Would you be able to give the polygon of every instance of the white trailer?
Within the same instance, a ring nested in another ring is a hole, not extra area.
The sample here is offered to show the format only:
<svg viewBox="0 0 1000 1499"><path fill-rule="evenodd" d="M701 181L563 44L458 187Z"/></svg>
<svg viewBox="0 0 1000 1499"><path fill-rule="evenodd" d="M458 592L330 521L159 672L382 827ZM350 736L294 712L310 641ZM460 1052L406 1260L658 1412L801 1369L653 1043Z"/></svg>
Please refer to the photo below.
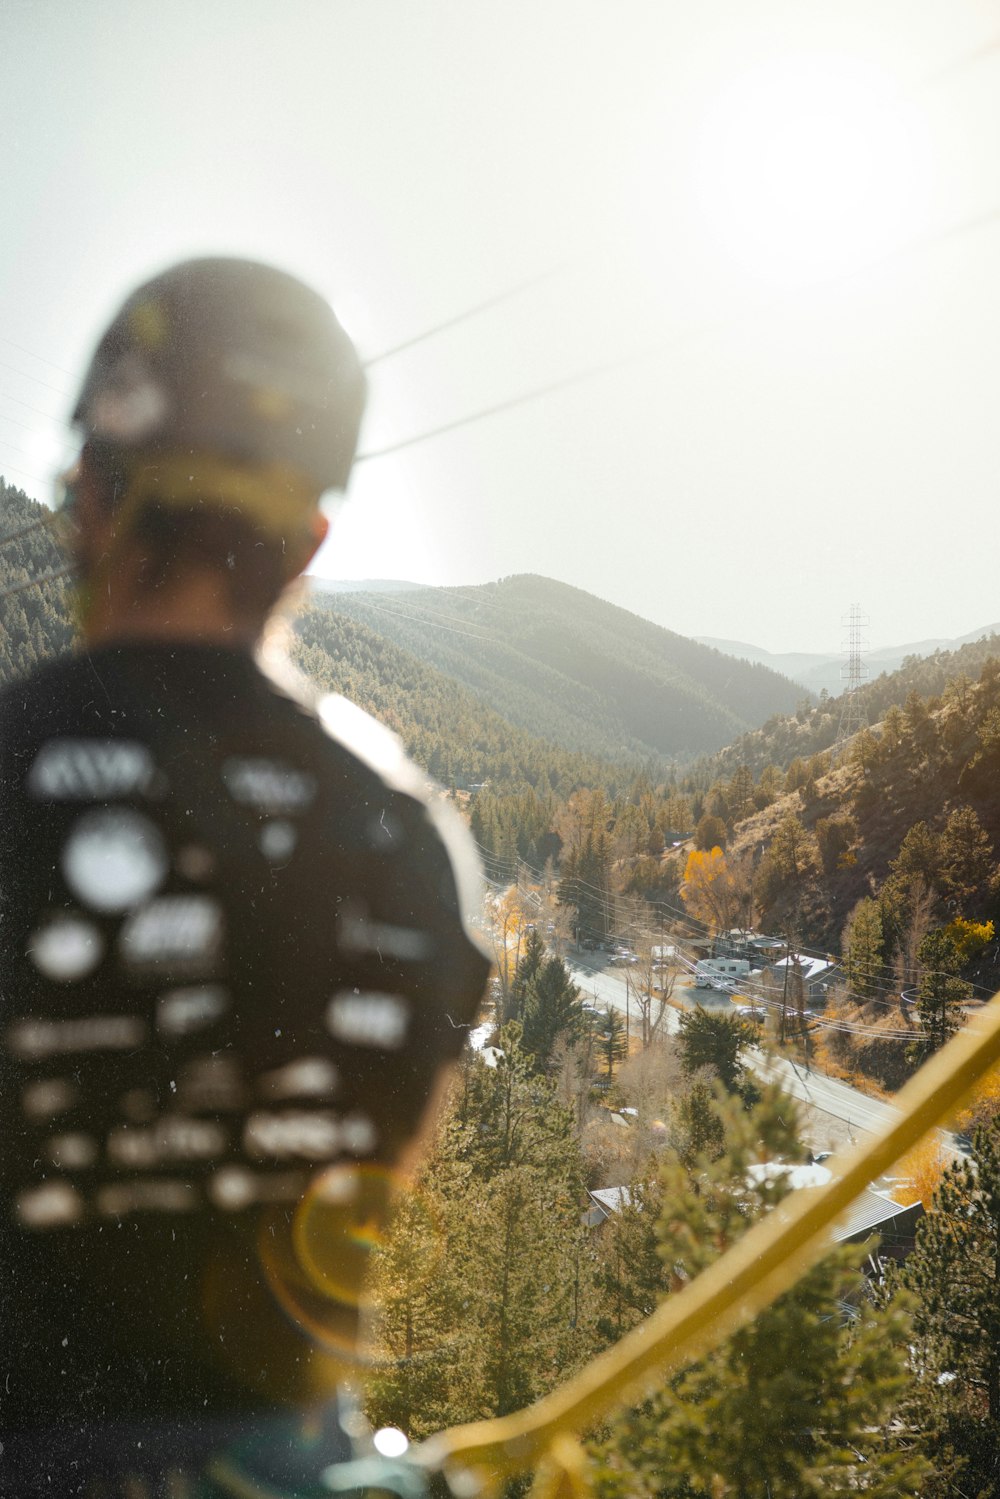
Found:
<svg viewBox="0 0 1000 1499"><path fill-rule="evenodd" d="M710 958L697 961L695 968L695 987L731 990L750 973L750 963L744 959Z"/></svg>

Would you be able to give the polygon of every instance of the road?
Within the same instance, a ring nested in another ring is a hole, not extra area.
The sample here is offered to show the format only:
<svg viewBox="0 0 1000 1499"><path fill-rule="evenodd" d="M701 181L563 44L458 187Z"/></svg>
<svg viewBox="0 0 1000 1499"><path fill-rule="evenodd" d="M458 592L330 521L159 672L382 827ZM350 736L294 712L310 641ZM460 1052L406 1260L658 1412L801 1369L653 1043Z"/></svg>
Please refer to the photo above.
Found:
<svg viewBox="0 0 1000 1499"><path fill-rule="evenodd" d="M871 1133L882 1133L898 1116L894 1105L870 1097L847 1084L806 1068L802 1064L767 1055L761 1048L753 1047L748 1059L753 1071L764 1081L780 1082L791 1095L843 1121L850 1129ZM569 958L570 972L586 998L591 996L600 1005L611 1005L637 1020L635 999L627 1000L626 969L603 967L600 958L583 963ZM700 1002L705 1008L730 1008L730 997L718 992L677 984L672 998L688 1008ZM667 1032L676 1033L679 1021L677 1010L670 1008L665 1017ZM941 1131L942 1140L950 1148L957 1151L953 1136Z"/></svg>
<svg viewBox="0 0 1000 1499"><path fill-rule="evenodd" d="M590 962L586 964L569 957L566 961L574 982L579 986L585 1002L591 1000L601 1006L609 1005L619 1010L637 1024L638 1017L635 999L630 997L626 981L627 970L620 968L604 969ZM675 1033L679 1024L676 1010L668 1009L663 1022L668 1033Z"/></svg>
<svg viewBox="0 0 1000 1499"><path fill-rule="evenodd" d="M898 1117L898 1112L893 1105L870 1097L847 1084L811 1070L807 1071L801 1064L767 1055L759 1048L753 1048L749 1063L762 1081L779 1083L792 1096L844 1121L850 1129L874 1133L884 1132Z"/></svg>

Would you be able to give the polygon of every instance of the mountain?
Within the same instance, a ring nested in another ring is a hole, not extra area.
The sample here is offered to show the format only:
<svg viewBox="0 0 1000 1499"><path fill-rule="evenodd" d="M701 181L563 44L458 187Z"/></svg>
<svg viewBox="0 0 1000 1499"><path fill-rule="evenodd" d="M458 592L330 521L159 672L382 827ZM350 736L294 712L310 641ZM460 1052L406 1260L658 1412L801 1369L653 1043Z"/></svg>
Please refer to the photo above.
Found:
<svg viewBox="0 0 1000 1499"><path fill-rule="evenodd" d="M360 592L381 593L393 593L418 591L428 586L408 581L387 579L339 580L309 574L306 580L312 593L319 594Z"/></svg>
<svg viewBox="0 0 1000 1499"><path fill-rule="evenodd" d="M846 686L842 672L845 657L813 653L773 653L749 643L700 636L696 638L699 642L732 656L765 666L792 679L817 696L825 689L832 696L838 696ZM862 651L872 679L883 673L895 673L908 658L929 656L938 651L953 651L963 645L1000 633L1000 622L953 639L929 639L902 645Z"/></svg>
<svg viewBox="0 0 1000 1499"><path fill-rule="evenodd" d="M44 661L69 649L73 635L71 591L64 578L33 585L32 579L45 579L65 566L66 558L56 543L51 526L52 512L12 485L7 484L0 475L0 684L4 685L26 674Z"/></svg>
<svg viewBox="0 0 1000 1499"><path fill-rule="evenodd" d="M788 769L794 761L806 759L830 749L837 739L842 710L848 699L846 694L812 706L801 704L794 715L775 715L760 728L746 733L699 766L701 774L710 778L731 774L737 766L745 765L757 772L767 765ZM936 651L927 656L907 655L903 665L892 673L884 673L859 687L856 701L864 721L871 725L879 722L890 708L903 706L912 694L930 703L952 686L980 677L987 663L1000 655L1000 635L981 636L950 651Z"/></svg>
<svg viewBox="0 0 1000 1499"><path fill-rule="evenodd" d="M754 864L754 898L766 929L783 931L794 925L804 943L836 951L850 912L862 897L879 901L880 943L885 941L885 993L895 1006L901 981L890 974L894 947L903 948L918 907L921 928L906 961L913 967L913 953L927 927L960 917L977 922L1000 921L1000 796L1000 658L983 656L973 677L967 670L947 678L938 697L914 690L901 707L894 701L835 757L816 751L808 761L800 757L783 777L764 772L756 789L768 783L776 794L765 799L747 787L739 815L733 816L726 856ZM1000 950L992 939L981 955L990 972L980 980L993 989L1000 975ZM734 795L734 779L717 778L706 798L711 805ZM975 642L946 657L932 656L927 662L962 659L972 669Z"/></svg>
<svg viewBox="0 0 1000 1499"><path fill-rule="evenodd" d="M297 615L292 653L296 665L317 684L348 697L398 734L413 757L443 784L474 790L488 782L515 795L517 788L536 787L544 797L556 791L563 799L582 786L604 788L612 793L623 778L621 763L611 764L538 738L513 724L451 678L346 614L314 604Z"/></svg>
<svg viewBox="0 0 1000 1499"><path fill-rule="evenodd" d="M566 584L533 575L515 575L490 584L449 589L427 588L404 594L327 593L314 596L316 606L348 616L463 686L484 704L527 732L567 749L612 760L681 760L716 749L775 714L794 710L802 690L765 666L739 661Z"/></svg>

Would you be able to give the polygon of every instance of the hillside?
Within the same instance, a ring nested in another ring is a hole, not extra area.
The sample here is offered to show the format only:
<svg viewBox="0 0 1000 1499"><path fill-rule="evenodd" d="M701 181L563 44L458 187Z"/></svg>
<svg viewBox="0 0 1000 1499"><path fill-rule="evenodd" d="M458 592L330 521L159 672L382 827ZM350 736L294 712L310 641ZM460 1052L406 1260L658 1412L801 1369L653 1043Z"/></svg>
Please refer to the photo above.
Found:
<svg viewBox="0 0 1000 1499"><path fill-rule="evenodd" d="M565 584L532 575L518 575L493 584L454 589L426 589L406 594L339 593L315 599L317 605L358 621L457 682L521 729L568 748L609 759L685 759L718 748L773 714L790 712L801 698L801 689L763 666L735 660Z"/></svg>
<svg viewBox="0 0 1000 1499"><path fill-rule="evenodd" d="M763 874L754 894L761 918L774 924L795 922L803 940L832 948L839 946L844 923L857 901L883 889L896 873L905 883L918 873L932 894L932 907L942 916L1000 919L997 855L1000 845L1000 658L987 660L976 681L954 677L941 698L925 698L912 691L902 708L891 704L881 722L857 735L832 767L826 754L801 762L785 777L783 791L760 809L730 820L729 849L731 856L751 855ZM726 794L720 781L707 793L706 806L719 812Z"/></svg>
<svg viewBox="0 0 1000 1499"><path fill-rule="evenodd" d="M843 702L843 698L822 698L815 708L801 703L794 714L775 715L757 729L742 735L718 754L703 761L697 769L702 783L746 765L756 773L771 765L786 770L796 758L807 758L830 749L836 740ZM951 683L978 677L986 662L1000 655L1000 635L984 636L950 651L936 651L930 656L909 658L896 672L884 673L858 690L859 700L868 723L878 723L892 706L901 706L912 692L923 698L939 696Z"/></svg>
<svg viewBox="0 0 1000 1499"><path fill-rule="evenodd" d="M838 697L844 686L844 656L804 652L774 653L745 642L700 636L699 641L725 653L748 661L761 663L798 683L817 697L824 691L830 696ZM932 638L900 645L865 650L863 657L873 675L890 675L896 672L911 658L922 658L944 652L953 652L963 646L1000 633L1000 624L994 624L952 639Z"/></svg>
<svg viewBox="0 0 1000 1499"><path fill-rule="evenodd" d="M72 639L69 587L61 580L30 587L0 599L0 684L4 685L26 674L38 664L67 649ZM47 526L41 525L11 543L0 545L0 593L62 567L66 561ZM0 477L0 540L49 516L50 512Z"/></svg>
<svg viewBox="0 0 1000 1499"><path fill-rule="evenodd" d="M866 712L879 729L859 735L831 769L829 752L840 713L836 700L780 715L682 773L672 771L662 746L671 710L684 728L703 732L735 715L755 680L777 695L798 690L767 671L742 678L725 658L565 586L526 576L488 587L315 599L297 618L292 654L318 684L346 694L398 732L418 762L467 801L473 826L484 851L506 868L518 857L539 868L551 857L564 881L598 891L605 916L618 895L675 901L683 868L670 846L696 828L701 847L721 840L750 877L746 897L762 922L809 944L837 950L851 909L864 897L889 887L909 837L916 836L938 915L999 921L997 854L1000 849L1000 668L995 637L915 661L862 689ZM0 680L9 681L68 645L72 635L67 585L53 582L0 600ZM0 549L0 590L53 570L62 560L48 529L40 527ZM0 485L0 536L30 525L47 514L18 490ZM446 671L389 636L406 632L451 669ZM619 710L627 726L616 733Z"/></svg>
<svg viewBox="0 0 1000 1499"><path fill-rule="evenodd" d="M296 616L293 655L297 665L315 682L343 694L398 733L415 759L443 784L463 789L495 779L511 790L526 784L565 797L581 786L599 786L611 791L625 778L624 767L573 751L531 735L481 703L474 694L365 625L341 613L312 605Z"/></svg>

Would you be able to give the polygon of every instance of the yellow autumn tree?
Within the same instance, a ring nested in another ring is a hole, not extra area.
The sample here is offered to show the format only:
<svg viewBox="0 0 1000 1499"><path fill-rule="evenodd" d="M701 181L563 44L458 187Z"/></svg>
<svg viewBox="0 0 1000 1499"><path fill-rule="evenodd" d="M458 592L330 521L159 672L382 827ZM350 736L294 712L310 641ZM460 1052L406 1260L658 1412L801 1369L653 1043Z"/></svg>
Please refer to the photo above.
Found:
<svg viewBox="0 0 1000 1499"><path fill-rule="evenodd" d="M928 1209L947 1163L944 1152L937 1136L933 1134L927 1136L898 1163L896 1170L901 1179L894 1187L891 1195L896 1202L908 1206L920 1201Z"/></svg>
<svg viewBox="0 0 1000 1499"><path fill-rule="evenodd" d="M748 861L736 859L729 861L719 846L704 850L692 850L688 856L680 892L687 910L697 921L714 930L725 930L749 922L753 914L749 911L750 877Z"/></svg>
<svg viewBox="0 0 1000 1499"><path fill-rule="evenodd" d="M959 963L963 968L981 954L994 939L994 925L992 921L980 923L958 916L944 929L954 944Z"/></svg>
<svg viewBox="0 0 1000 1499"><path fill-rule="evenodd" d="M535 914L534 909L523 897L517 885L510 887L495 899L490 927L494 960L505 1004L527 934Z"/></svg>
<svg viewBox="0 0 1000 1499"><path fill-rule="evenodd" d="M954 1118L953 1127L958 1131L969 1134L976 1128L989 1125L1000 1112L1000 1066L987 1072L977 1085L969 1100Z"/></svg>

